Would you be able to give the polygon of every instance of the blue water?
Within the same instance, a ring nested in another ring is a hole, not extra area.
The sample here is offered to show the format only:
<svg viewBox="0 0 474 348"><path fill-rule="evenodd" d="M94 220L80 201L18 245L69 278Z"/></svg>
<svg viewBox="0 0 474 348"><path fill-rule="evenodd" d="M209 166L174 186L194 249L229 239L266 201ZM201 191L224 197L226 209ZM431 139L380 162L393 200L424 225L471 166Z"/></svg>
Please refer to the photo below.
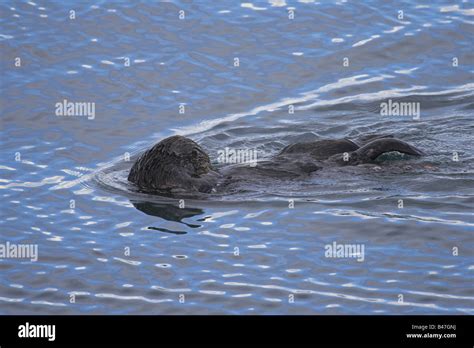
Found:
<svg viewBox="0 0 474 348"><path fill-rule="evenodd" d="M236 1L90 2L1 1L0 6L1 123L0 242L38 245L38 261L0 257L0 314L221 314L474 314L474 212L473 112L474 108L474 4L470 1L276 1L241 3ZM391 133L428 153L420 160L393 155L376 165L322 169L307 180L263 183L204 200L185 200L184 208L174 199L136 193L126 179L132 157L168 135L183 134L203 145L213 161L224 147L257 149L264 159L293 142ZM405 116L380 116L380 105L388 99L420 103L420 120ZM95 103L95 118L55 116L55 104L64 100ZM325 257L325 245L335 243L364 245L364 260Z"/></svg>

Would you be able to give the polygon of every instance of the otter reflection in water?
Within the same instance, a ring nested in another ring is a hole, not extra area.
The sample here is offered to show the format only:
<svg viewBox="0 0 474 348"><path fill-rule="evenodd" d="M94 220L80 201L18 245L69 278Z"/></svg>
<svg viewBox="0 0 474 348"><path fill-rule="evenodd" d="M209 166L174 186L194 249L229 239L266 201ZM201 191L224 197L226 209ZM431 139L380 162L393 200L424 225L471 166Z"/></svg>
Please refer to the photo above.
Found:
<svg viewBox="0 0 474 348"><path fill-rule="evenodd" d="M385 153L394 151L414 156L420 156L425 154L408 143L388 135L369 135L354 141L348 139L326 140L291 144L269 160L259 161L257 166L227 166L218 170L213 167L207 153L195 142L183 136L172 136L161 141L145 152L136 160L128 176L128 180L138 186L140 190L152 193L175 195L194 193L207 193L223 191L228 183L251 178L259 181L259 177L294 178L308 175L325 166L332 166L355 165L373 162L376 158Z"/></svg>

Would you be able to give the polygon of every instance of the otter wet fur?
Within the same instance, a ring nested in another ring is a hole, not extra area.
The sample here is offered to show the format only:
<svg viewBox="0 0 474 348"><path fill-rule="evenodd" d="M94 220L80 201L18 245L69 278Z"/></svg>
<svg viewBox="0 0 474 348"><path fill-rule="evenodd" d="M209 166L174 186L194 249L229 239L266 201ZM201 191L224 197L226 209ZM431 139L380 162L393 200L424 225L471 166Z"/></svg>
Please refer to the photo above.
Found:
<svg viewBox="0 0 474 348"><path fill-rule="evenodd" d="M211 193L224 186L230 181L235 181L243 178L254 177L257 181L259 176L266 177L293 178L311 174L326 165L339 166L371 163L384 153L393 152L398 152L414 156L424 156L423 152L411 145L390 135L374 135L364 136L354 141L347 139L322 140L311 142L297 143L286 146L275 156L269 160L259 161L256 167L232 165L217 169L212 166L209 156L197 143L190 139L182 136L176 135L164 139L140 155L132 167L127 180L137 185L140 191L151 193L174 195L200 193Z"/></svg>

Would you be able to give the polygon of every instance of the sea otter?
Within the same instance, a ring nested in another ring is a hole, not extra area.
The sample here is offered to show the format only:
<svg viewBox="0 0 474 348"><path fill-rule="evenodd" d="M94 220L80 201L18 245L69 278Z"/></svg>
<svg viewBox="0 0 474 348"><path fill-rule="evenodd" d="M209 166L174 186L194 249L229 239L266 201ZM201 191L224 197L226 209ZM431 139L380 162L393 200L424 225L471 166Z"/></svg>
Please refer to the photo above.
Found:
<svg viewBox="0 0 474 348"><path fill-rule="evenodd" d="M232 165L218 169L214 168L207 153L194 141L182 136L176 135L164 139L145 152L136 160L129 173L128 180L136 185L142 191L153 193L176 195L187 193L210 193L223 186L229 181L243 179L274 176L280 178L292 178L307 175L316 171L326 165L355 165L372 162L381 154L394 151L414 156L421 156L425 154L411 145L390 135L375 135L365 136L354 141L347 139L322 140L288 145L275 156L269 160L259 161L256 167Z"/></svg>

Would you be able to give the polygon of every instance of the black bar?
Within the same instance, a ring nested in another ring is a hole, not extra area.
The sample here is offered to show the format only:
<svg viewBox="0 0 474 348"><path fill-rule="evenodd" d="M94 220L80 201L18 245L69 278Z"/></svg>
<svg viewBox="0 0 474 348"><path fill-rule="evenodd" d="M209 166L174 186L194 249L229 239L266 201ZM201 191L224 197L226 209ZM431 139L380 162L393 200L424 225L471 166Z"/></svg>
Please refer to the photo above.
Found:
<svg viewBox="0 0 474 348"><path fill-rule="evenodd" d="M308 345L323 344L328 345L339 344L350 345L359 344L396 345L403 344L431 346L435 345L472 347L474 340L473 332L474 328L473 316L0 316L0 347L6 348L18 345L45 345L124 344L136 346L142 344L244 344L273 344ZM47 338L19 338L19 327L26 324L33 325L55 325L55 340L50 342ZM407 334L437 335L456 334L456 338L452 337L433 338L435 337L408 338Z"/></svg>

